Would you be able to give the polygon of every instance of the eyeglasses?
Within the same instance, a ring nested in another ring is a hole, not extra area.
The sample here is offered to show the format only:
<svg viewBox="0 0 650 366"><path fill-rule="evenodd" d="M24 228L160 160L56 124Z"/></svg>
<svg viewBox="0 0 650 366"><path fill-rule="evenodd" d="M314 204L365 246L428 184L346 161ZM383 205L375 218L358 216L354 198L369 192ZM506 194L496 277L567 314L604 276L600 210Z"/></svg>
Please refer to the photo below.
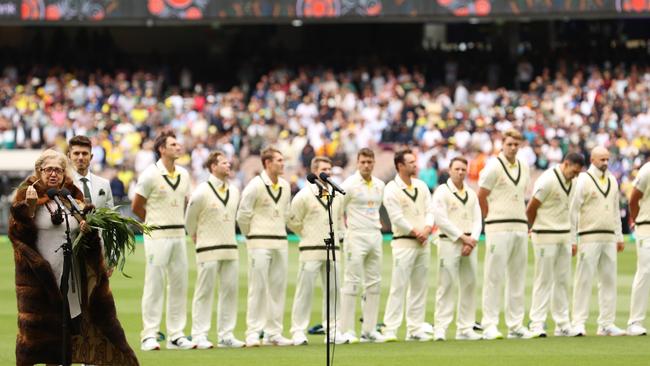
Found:
<svg viewBox="0 0 650 366"><path fill-rule="evenodd" d="M51 175L52 173L56 173L56 175L63 175L64 173L64 169L60 168L50 167L46 167L48 168L42 168L41 171L48 175Z"/></svg>

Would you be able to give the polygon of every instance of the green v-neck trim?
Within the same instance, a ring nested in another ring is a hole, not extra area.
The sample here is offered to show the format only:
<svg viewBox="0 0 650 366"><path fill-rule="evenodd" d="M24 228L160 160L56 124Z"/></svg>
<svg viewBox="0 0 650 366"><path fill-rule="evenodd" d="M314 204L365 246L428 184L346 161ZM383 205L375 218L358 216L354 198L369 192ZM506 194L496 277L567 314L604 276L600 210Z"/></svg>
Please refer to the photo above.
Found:
<svg viewBox="0 0 650 366"><path fill-rule="evenodd" d="M591 178L591 179L600 193L606 198L608 195L610 191L611 187L611 181L609 177L607 177L607 187L605 191L603 191L599 184L597 182L595 178L588 172L585 173Z"/></svg>
<svg viewBox="0 0 650 366"><path fill-rule="evenodd" d="M572 181L569 181L568 187L566 187L562 181L562 180L556 169L554 167L553 171L562 189L566 194L568 196L569 196L572 186Z"/></svg>
<svg viewBox="0 0 650 366"><path fill-rule="evenodd" d="M464 205L467 203L469 196L469 195L466 189L465 191L465 197L463 198L456 192L452 191L448 183L446 184L450 192Z"/></svg>
<svg viewBox="0 0 650 366"><path fill-rule="evenodd" d="M172 182L167 175L163 175L163 177L169 186L175 191L178 187L180 184L181 179L181 175L179 173L175 183L172 183Z"/></svg>
<svg viewBox="0 0 650 366"><path fill-rule="evenodd" d="M223 198L219 195L217 191L214 187L211 182L207 181L208 184L216 196L222 203L225 206L223 207L227 206L228 200L229 202L230 190L228 189L226 189L226 193L225 198Z"/></svg>
<svg viewBox="0 0 650 366"><path fill-rule="evenodd" d="M273 200L276 204L278 203L282 195L282 188L280 185L279 190L279 191L277 196L274 196L272 190L270 186L268 185L263 181L264 184L268 194ZM261 176L259 178L263 180Z"/></svg>
<svg viewBox="0 0 650 366"><path fill-rule="evenodd" d="M520 181L521 175L521 165L518 159L516 159L518 168L517 178L513 178L510 174L509 170L500 158L501 157L497 157L497 159L503 168L508 178L513 182L516 187Z"/></svg>

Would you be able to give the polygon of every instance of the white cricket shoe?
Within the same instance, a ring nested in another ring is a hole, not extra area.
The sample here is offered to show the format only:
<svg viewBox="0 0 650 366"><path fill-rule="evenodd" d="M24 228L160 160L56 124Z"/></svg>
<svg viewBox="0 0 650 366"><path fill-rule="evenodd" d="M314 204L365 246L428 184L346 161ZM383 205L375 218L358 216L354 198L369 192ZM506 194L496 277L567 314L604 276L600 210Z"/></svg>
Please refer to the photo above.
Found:
<svg viewBox="0 0 650 366"><path fill-rule="evenodd" d="M179 337L174 340L168 340L166 344L166 348L172 350L187 350L194 349L196 348L196 344L188 339L188 338L184 336L180 336L182 337Z"/></svg>
<svg viewBox="0 0 650 366"><path fill-rule="evenodd" d="M436 328L434 328L433 339L435 341L445 341L446 339L446 329Z"/></svg>
<svg viewBox="0 0 650 366"><path fill-rule="evenodd" d="M338 331L334 334L330 334L330 343L339 344L344 344L348 343L346 338L345 335ZM327 345L327 337L323 337L323 343Z"/></svg>
<svg viewBox="0 0 650 366"><path fill-rule="evenodd" d="M385 343L386 339L382 334L377 331L373 331L371 332L363 332L361 335L360 342L363 343Z"/></svg>
<svg viewBox="0 0 650 366"><path fill-rule="evenodd" d="M626 332L623 330L614 325L609 325L611 326L603 327L598 326L597 335L600 336L625 336Z"/></svg>
<svg viewBox="0 0 650 366"><path fill-rule="evenodd" d="M584 324L580 324L582 325L577 325L573 327L573 329L577 337L584 336L586 336L587 335L586 330Z"/></svg>
<svg viewBox="0 0 650 366"><path fill-rule="evenodd" d="M243 342L233 337L229 337L219 340L219 341L217 345L218 348L241 348L246 346L246 343Z"/></svg>
<svg viewBox="0 0 650 366"><path fill-rule="evenodd" d="M141 343L141 350L143 351L147 351L160 350L160 345L157 341L155 337L151 337L144 339Z"/></svg>
<svg viewBox="0 0 650 366"><path fill-rule="evenodd" d="M397 340L397 338L395 332L386 330L382 334L384 337L386 342L396 342Z"/></svg>
<svg viewBox="0 0 650 366"><path fill-rule="evenodd" d="M247 336L245 341L246 347L258 347L262 344L260 342L260 338L259 334L255 333Z"/></svg>
<svg viewBox="0 0 650 366"><path fill-rule="evenodd" d="M455 337L456 340L471 340L469 341L479 340L483 339L483 336L472 329L471 328L463 331L457 331Z"/></svg>
<svg viewBox="0 0 650 366"><path fill-rule="evenodd" d="M196 348L202 350L208 349L212 349L214 347L212 342L211 342L204 336L198 336L192 338L192 342L196 343Z"/></svg>
<svg viewBox="0 0 650 366"><path fill-rule="evenodd" d="M425 322L421 324L421 331L428 334L433 335L434 331L434 328L432 324Z"/></svg>
<svg viewBox="0 0 650 366"><path fill-rule="evenodd" d="M503 338L503 336L501 332L499 332L496 326L491 326L493 327L489 327L483 331L483 339L488 340L504 339Z"/></svg>
<svg viewBox="0 0 650 366"><path fill-rule="evenodd" d="M574 337L579 336L579 333L573 327L569 326L559 327L561 326L556 326L554 333L554 336L559 337Z"/></svg>
<svg viewBox="0 0 650 366"><path fill-rule="evenodd" d="M630 325L629 325L627 329L627 335L634 336L643 336L647 334L647 332L645 328L638 323L634 323Z"/></svg>
<svg viewBox="0 0 650 366"><path fill-rule="evenodd" d="M357 338L355 333L352 331L350 331L343 334L342 335L342 343L336 343L339 344L352 344L359 343L359 339Z"/></svg>
<svg viewBox="0 0 650 366"><path fill-rule="evenodd" d="M296 332L295 334L294 332L292 339L294 347L295 346L307 345L308 344L308 340L303 332Z"/></svg>
<svg viewBox="0 0 650 366"><path fill-rule="evenodd" d="M264 337L262 343L265 346L289 346L294 345L293 341L287 338L286 338L279 334L276 335L267 337L267 336Z"/></svg>
<svg viewBox="0 0 650 366"><path fill-rule="evenodd" d="M405 340L407 341L416 342L428 342L433 340L433 336L429 334L422 331L410 334L407 335Z"/></svg>
<svg viewBox="0 0 650 366"><path fill-rule="evenodd" d="M507 338L510 339L530 339L535 338L535 334L530 331L525 327L522 326L518 328L519 329L509 331L508 334Z"/></svg>
<svg viewBox="0 0 650 366"><path fill-rule="evenodd" d="M534 326L536 327L532 327L528 330L533 334L533 338L543 338L547 337L547 334L545 329L541 326Z"/></svg>

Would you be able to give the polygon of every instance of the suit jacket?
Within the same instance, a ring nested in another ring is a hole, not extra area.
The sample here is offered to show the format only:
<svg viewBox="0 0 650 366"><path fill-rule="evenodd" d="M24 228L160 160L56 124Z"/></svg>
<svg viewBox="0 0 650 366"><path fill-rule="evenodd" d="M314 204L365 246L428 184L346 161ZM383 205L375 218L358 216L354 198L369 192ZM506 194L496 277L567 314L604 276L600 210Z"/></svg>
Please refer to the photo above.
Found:
<svg viewBox="0 0 650 366"><path fill-rule="evenodd" d="M96 208L114 208L114 201L109 181L92 173L89 173L91 197L92 203ZM74 174L74 183L81 192L83 192L83 184L80 180L81 177L77 174Z"/></svg>

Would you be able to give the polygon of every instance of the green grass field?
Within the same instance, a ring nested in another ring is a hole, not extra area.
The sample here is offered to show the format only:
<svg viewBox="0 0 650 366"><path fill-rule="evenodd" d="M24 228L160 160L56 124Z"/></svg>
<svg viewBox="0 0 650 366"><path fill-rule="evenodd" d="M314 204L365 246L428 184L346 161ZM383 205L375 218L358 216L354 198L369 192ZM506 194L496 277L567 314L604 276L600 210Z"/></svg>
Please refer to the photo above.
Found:
<svg viewBox="0 0 650 366"><path fill-rule="evenodd" d="M456 366L505 365L586 365L629 366L650 364L650 339L646 337L631 337L609 338L595 336L597 309L597 301L594 288L591 304L591 314L587 329L590 335L582 338L553 338L526 340L509 340L462 342L450 340L445 342L338 345L335 352L335 364L360 366L365 365L452 365ZM217 349L209 350L141 352L139 348L139 332L141 327L140 304L144 270L143 246L139 245L135 254L129 258L126 270L131 279L115 274L111 279L111 285L117 305L119 317L124 327L129 341L136 352L141 364L161 366L170 365L321 365L325 363L325 349L322 336L309 336L310 345L301 347L266 347L251 349ZM15 365L14 351L16 328L16 311L13 256L11 246L6 237L0 237L0 274L4 279L0 294L0 365ZM628 318L630 290L635 268L635 251L633 243L628 243L625 251L619 256L617 325L624 328ZM246 250L242 245L238 325L235 333L240 339L244 339L246 299ZM285 334L287 337L298 265L296 247L292 245L290 249L289 281L285 314ZM390 247L386 244L384 252L381 321L390 281ZM436 256L434 249L431 260L432 268L426 320L432 322L433 318L436 273L434 265ZM190 275L190 289L188 293L188 316L187 333L190 328L190 314L195 268L191 264ZM530 292L533 272L531 251L529 251L530 264L527 270L527 311L530 303ZM321 322L321 304L319 296L313 303L312 324ZM190 263L194 263L194 254L189 250ZM455 330L450 328L447 336L452 338ZM403 326L398 337L404 338ZM480 308L477 317L480 321Z"/></svg>

